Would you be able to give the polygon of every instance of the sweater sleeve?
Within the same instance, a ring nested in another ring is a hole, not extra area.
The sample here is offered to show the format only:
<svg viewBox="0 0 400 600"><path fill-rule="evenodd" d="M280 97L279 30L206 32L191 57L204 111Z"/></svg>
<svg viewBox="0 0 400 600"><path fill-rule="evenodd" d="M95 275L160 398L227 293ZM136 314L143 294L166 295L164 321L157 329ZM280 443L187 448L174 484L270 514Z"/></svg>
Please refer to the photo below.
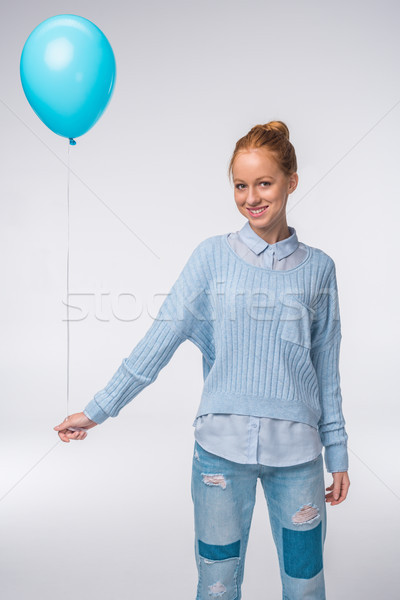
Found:
<svg viewBox="0 0 400 600"><path fill-rule="evenodd" d="M123 359L121 364L105 387L96 393L93 398L86 406L83 412L90 419L99 424L103 422L109 417L116 417L122 408L141 392L144 388L155 381L161 369L168 364L177 348L188 338L202 350L203 354L207 354L209 341L208 299L206 273L202 259L202 248L205 242L201 242L194 250L161 306L154 321L144 336L134 348L129 356Z"/></svg>
<svg viewBox="0 0 400 600"><path fill-rule="evenodd" d="M311 358L317 375L320 403L322 413L318 424L321 441L325 449L325 464L328 472L348 471L347 433L345 426L346 422L343 415L339 367L341 336L341 327L338 292L335 263L330 258L330 265L324 278L324 282L314 306L314 312L311 330Z"/></svg>

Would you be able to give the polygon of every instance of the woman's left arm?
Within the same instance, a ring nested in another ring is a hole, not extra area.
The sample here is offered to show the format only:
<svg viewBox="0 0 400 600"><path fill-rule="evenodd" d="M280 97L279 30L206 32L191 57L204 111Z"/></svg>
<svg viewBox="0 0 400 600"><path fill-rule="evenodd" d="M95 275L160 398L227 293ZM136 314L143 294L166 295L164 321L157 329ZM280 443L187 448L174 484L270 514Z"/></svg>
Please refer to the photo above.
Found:
<svg viewBox="0 0 400 600"><path fill-rule="evenodd" d="M330 487L342 497L342 486L347 495L347 478L348 462L347 441L348 437L345 426L346 422L343 415L339 368L339 364L341 337L341 328L335 262L329 257L327 267L314 309L313 321L311 327L311 357L318 380L321 415L318 425L322 443L325 448L325 462L327 471L334 475L334 483Z"/></svg>

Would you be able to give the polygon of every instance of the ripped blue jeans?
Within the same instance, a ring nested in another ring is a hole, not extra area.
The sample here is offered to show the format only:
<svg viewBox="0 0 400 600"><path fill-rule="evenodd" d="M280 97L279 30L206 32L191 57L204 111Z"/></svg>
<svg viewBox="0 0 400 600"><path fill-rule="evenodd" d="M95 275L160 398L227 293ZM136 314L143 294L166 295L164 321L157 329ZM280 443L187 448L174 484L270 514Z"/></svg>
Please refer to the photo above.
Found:
<svg viewBox="0 0 400 600"><path fill-rule="evenodd" d="M325 488L322 453L312 461L289 467L271 467L253 464L239 464L207 452L195 440L192 468L191 492L194 505L195 539L195 554L198 571L198 580L196 600L240 600L244 571L245 557L256 494L257 479L260 478L267 503L273 538L277 549L282 585L282 600L326 600L323 565L323 549L326 533L326 515Z"/></svg>

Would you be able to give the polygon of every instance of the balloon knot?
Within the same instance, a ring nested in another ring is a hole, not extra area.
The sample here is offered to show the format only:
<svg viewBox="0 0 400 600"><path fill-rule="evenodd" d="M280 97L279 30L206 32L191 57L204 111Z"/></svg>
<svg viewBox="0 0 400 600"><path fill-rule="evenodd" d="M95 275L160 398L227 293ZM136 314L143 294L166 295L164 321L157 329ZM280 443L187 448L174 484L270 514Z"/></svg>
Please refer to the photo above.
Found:
<svg viewBox="0 0 400 600"><path fill-rule="evenodd" d="M72 138L69 138L69 141L70 145L76 145L76 141Z"/></svg>

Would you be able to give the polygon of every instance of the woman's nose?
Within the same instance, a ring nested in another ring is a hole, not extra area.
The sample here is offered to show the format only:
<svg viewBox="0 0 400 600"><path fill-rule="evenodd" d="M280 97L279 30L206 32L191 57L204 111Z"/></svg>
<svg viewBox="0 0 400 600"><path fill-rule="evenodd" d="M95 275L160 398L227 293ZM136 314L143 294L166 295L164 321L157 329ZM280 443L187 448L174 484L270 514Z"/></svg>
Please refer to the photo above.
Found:
<svg viewBox="0 0 400 600"><path fill-rule="evenodd" d="M251 187L248 188L247 203L250 205L255 205L259 204L259 197L257 193L257 190Z"/></svg>

